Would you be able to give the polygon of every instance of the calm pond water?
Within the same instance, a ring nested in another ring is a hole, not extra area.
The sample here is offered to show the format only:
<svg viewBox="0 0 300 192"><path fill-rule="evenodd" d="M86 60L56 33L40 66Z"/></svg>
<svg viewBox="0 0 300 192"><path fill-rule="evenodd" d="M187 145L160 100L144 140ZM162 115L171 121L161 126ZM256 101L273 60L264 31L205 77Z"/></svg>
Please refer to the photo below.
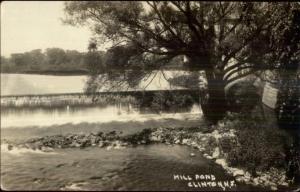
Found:
<svg viewBox="0 0 300 192"><path fill-rule="evenodd" d="M83 93L85 85L88 79L88 77L84 75L74 76L66 76L44 75L20 74L1 74L1 95L32 95L50 94L71 93ZM160 72L154 71L152 75L147 79L142 80L139 86L140 89L144 89L146 86L146 90L164 90L172 88L173 89L183 89L180 87L171 86L167 80L164 77L170 78L179 75L187 74L189 72L179 71L165 71L164 75Z"/></svg>

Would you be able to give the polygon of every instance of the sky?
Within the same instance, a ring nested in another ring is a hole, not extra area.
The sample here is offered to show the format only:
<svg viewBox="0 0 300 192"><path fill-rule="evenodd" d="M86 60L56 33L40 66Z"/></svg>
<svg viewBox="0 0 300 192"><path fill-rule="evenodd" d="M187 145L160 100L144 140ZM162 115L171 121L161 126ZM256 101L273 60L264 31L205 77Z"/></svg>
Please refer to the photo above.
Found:
<svg viewBox="0 0 300 192"><path fill-rule="evenodd" d="M42 49L43 51L47 48L57 47L70 50L87 51L88 42L92 34L88 27L76 27L63 24L61 20L64 16L63 7L64 2L60 1L5 1L1 3L1 55L4 56L9 57L11 53L20 53L33 50L34 49Z"/></svg>

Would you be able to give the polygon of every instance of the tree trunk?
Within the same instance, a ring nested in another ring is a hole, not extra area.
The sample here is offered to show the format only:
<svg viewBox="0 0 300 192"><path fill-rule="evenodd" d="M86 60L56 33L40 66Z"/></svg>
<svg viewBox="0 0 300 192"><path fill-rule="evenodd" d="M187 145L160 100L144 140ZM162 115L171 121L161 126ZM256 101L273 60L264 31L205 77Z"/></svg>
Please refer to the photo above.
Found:
<svg viewBox="0 0 300 192"><path fill-rule="evenodd" d="M225 80L224 82L222 73L211 70L206 70L206 76L208 84L208 96L204 98L201 98L201 105L204 116L209 120L214 123L223 118L227 109L227 105L225 95Z"/></svg>

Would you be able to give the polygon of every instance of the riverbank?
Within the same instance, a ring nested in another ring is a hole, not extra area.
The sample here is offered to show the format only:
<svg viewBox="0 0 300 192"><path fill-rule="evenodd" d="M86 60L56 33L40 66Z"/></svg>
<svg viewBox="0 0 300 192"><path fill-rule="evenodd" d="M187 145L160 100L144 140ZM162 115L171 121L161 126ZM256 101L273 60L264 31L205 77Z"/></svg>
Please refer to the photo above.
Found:
<svg viewBox="0 0 300 192"><path fill-rule="evenodd" d="M101 131L89 133L72 133L47 136L29 139L25 141L17 143L13 143L8 141L3 141L2 146L3 150L14 151L12 150L27 149L44 152L54 152L58 149L77 148L83 149L92 147L95 148L103 148L107 150L119 149L123 149L128 147L132 147L157 143L162 143L168 145L186 145L195 149L206 158L211 160L223 167L224 170L229 174L235 177L236 181L261 187L266 187L273 190L280 189L287 189L289 185L289 182L285 175L285 171L281 169L273 168L268 171L252 173L245 167L232 166L230 161L229 153L226 149L226 143L237 142L233 148L237 148L239 140L237 140L238 130L227 128L222 120L218 125L212 126L205 124L198 126L165 126L154 126L149 128L137 129L132 132L128 132L119 130L109 131ZM196 153L190 153L191 158L196 155Z"/></svg>

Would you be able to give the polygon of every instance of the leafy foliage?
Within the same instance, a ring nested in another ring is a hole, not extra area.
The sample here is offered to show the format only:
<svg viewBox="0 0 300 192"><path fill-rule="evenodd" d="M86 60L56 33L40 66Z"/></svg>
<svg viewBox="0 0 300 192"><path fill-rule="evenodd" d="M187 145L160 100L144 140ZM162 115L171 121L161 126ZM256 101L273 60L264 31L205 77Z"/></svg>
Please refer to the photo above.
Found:
<svg viewBox="0 0 300 192"><path fill-rule="evenodd" d="M286 27L286 29L281 40L286 46L280 48L286 51L280 56L279 75L280 80L279 85L279 90L277 110L279 122L283 127L295 128L299 129L300 125L300 42L300 10L294 12L293 16L291 19L292 26Z"/></svg>
<svg viewBox="0 0 300 192"><path fill-rule="evenodd" d="M226 97L227 97L227 101L231 111L239 112L243 111L243 112L247 111L251 111L259 102L260 96L258 95L258 91L256 87L253 85L251 81L243 81L233 85L228 91Z"/></svg>
<svg viewBox="0 0 300 192"><path fill-rule="evenodd" d="M230 165L234 166L247 168L247 170L254 174L258 171L269 171L273 167L283 169L285 169L288 163L286 160L286 147L290 145L293 142L291 137L284 131L280 129L274 127L270 127L265 124L262 119L254 118L248 115L243 114L235 115L226 120L225 119L226 126L236 130L236 136L234 139L230 138L225 138L220 141L220 145L223 152L225 152ZM233 118L235 120L228 120Z"/></svg>
<svg viewBox="0 0 300 192"><path fill-rule="evenodd" d="M213 2L191 1L154 1L140 2L128 1L124 2L116 1L96 1L92 2L80 1L65 2L66 23L74 25L90 25L100 42L113 41L111 61L107 68L130 69L144 72L134 78L121 78L117 75L109 75L116 78L116 81L134 81L133 85L154 70L158 70L169 64L172 59L181 56L186 57L183 68L186 70L205 71L208 83L208 100L202 103L205 114L212 114L222 118L216 113L222 113L226 110L224 88L226 84L258 71L276 68L281 65L282 56L287 54L286 60L294 60L299 52L299 39L294 38L289 42L285 41L286 31L293 26L299 26L298 22L293 22L293 17L300 8L299 3L287 2L272 3L264 2ZM121 87L125 83L117 82ZM101 84L97 86L91 86L100 88ZM99 82L96 78L91 78ZM217 108L221 110L212 110Z"/></svg>
<svg viewBox="0 0 300 192"><path fill-rule="evenodd" d="M176 1L134 2L130 1L126 2L96 2L66 2L65 7L66 17L64 22L72 24L91 25L98 36L102 39L111 40L116 44L122 43L131 45L138 49L137 54L145 53L158 55L168 60L179 55L186 55L189 59L189 68L205 69L204 70L217 68L222 71L228 63L230 59L234 58L238 60L238 64L230 68L261 69L279 60L278 57L284 50L278 48L284 43L281 39L287 27L291 25L290 21L293 15L293 10L299 10L299 4L295 3L281 3L221 2L192 2Z"/></svg>

